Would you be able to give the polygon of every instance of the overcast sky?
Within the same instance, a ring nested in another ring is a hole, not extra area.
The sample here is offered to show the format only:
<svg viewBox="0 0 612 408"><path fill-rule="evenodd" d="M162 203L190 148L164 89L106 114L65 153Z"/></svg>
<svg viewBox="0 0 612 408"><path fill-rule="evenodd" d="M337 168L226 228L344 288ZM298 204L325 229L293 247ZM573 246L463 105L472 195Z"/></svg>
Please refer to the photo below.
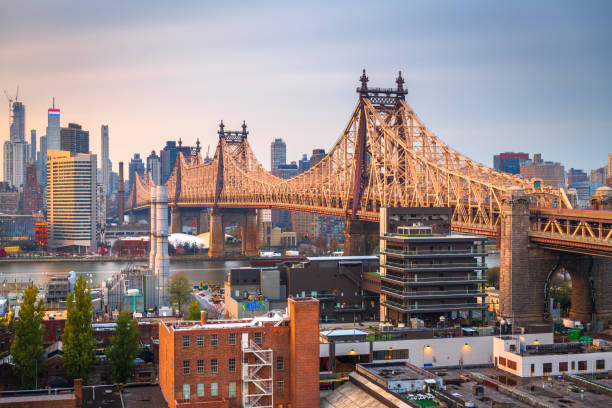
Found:
<svg viewBox="0 0 612 408"><path fill-rule="evenodd" d="M46 111L55 95L63 126L75 121L90 131L90 147L94 153L100 153L100 125L110 125L110 152L114 172L119 161L128 161L135 151L144 156L163 147L166 140L181 140L191 146L199 136L205 153L208 144L214 152L218 122L223 119L229 129L237 129L245 119L250 131L249 140L265 167L270 166L270 142L279 136L286 141L288 162L318 147L329 149L342 132L357 101L356 89L362 67L367 69L371 86L392 87L398 70L403 70L409 92L407 101L430 130L460 153L492 167L492 155L504 151L541 152L545 160L561 161L565 166L588 170L603 166L612 146L612 2L519 1L511 2L488 1L308 2L256 2L150 1L0 1L0 88L14 94L17 84L26 109L27 140L31 128L44 135L47 120ZM0 111L0 144L9 137L7 101Z"/></svg>

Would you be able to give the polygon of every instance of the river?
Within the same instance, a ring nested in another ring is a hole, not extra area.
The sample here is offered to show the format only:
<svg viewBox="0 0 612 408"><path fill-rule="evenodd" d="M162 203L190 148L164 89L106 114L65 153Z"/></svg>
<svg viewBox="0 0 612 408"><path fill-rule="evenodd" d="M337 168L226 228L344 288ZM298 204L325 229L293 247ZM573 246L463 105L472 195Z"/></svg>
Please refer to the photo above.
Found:
<svg viewBox="0 0 612 408"><path fill-rule="evenodd" d="M109 278L116 272L130 265L130 262L32 262L30 263L0 263L0 282L26 281L30 280L38 286L45 286L50 277L64 275L71 271L75 271L78 276L82 276L88 280L92 286L97 286L103 281ZM250 265L247 260L233 260L229 261L170 261L170 275L183 271L191 282L207 281L214 282L222 282L226 277L229 271L233 268ZM492 267L499 266L499 254L490 254L487 258L487 266Z"/></svg>

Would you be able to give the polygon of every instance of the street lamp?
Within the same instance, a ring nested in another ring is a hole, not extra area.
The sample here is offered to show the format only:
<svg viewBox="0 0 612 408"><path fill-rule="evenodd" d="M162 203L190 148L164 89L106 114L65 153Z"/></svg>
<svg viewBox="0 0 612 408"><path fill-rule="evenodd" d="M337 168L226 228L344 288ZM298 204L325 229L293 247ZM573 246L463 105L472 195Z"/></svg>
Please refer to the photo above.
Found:
<svg viewBox="0 0 612 408"><path fill-rule="evenodd" d="M425 366L425 355L426 351L428 354L431 350L431 347L428 345L426 345L423 349L423 366Z"/></svg>
<svg viewBox="0 0 612 408"><path fill-rule="evenodd" d="M350 355L356 355L356 351L354 349L350 349L349 354Z"/></svg>
<svg viewBox="0 0 612 408"><path fill-rule="evenodd" d="M392 354L393 348L391 345L388 349L388 355L387 359L392 359Z"/></svg>

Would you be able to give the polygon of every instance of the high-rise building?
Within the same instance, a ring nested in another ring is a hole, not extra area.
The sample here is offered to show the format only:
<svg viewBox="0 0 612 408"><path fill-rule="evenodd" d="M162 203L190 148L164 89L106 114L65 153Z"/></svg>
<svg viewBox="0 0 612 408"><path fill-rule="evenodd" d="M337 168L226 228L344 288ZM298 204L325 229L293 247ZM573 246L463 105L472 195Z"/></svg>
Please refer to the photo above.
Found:
<svg viewBox="0 0 612 408"><path fill-rule="evenodd" d="M525 178L540 178L544 184L556 187L561 187L565 186L565 177L564 166L557 162L543 161L540 154L534 154L532 160L526 161L520 165L520 175Z"/></svg>
<svg viewBox="0 0 612 408"><path fill-rule="evenodd" d="M47 173L47 220L49 224L49 247L70 249L82 252L87 248L91 252L95 252L97 245L97 160L96 155L88 154L77 154L72 157L69 151L48 150Z"/></svg>
<svg viewBox="0 0 612 408"><path fill-rule="evenodd" d="M48 124L46 129L47 147L48 150L61 150L60 122L60 109L55 109L55 104L53 101L53 107L48 109Z"/></svg>
<svg viewBox="0 0 612 408"><path fill-rule="evenodd" d="M588 176L586 172L580 169L578 169L570 168L567 173L567 184L570 185L580 182L587 182L588 180Z"/></svg>
<svg viewBox="0 0 612 408"><path fill-rule="evenodd" d="M41 212L43 211L43 191L42 187L38 182L36 164L34 161L30 161L26 167L26 179L21 198L22 214L31 214Z"/></svg>
<svg viewBox="0 0 612 408"><path fill-rule="evenodd" d="M182 146L182 142L179 138L178 146L176 141L167 141L166 146L162 149L160 153L161 161L161 184L165 184L168 179L172 173L179 151L185 156L192 155L195 151L197 149L189 146Z"/></svg>
<svg viewBox="0 0 612 408"><path fill-rule="evenodd" d="M610 179L612 178L612 153L609 153L608 156L607 174L607 178Z"/></svg>
<svg viewBox="0 0 612 408"><path fill-rule="evenodd" d="M276 176L284 179L288 179L293 177L299 174L298 165L294 162L289 163L291 164L282 164L278 165L274 173Z"/></svg>
<svg viewBox="0 0 612 408"><path fill-rule="evenodd" d="M29 158L33 160L35 163L37 160L37 139L36 130L32 128L31 133L30 147L29 154Z"/></svg>
<svg viewBox="0 0 612 408"><path fill-rule="evenodd" d="M112 165L109 156L109 130L108 125L101 125L101 157L102 179L102 183L104 186L107 195L111 192L110 185L110 174L112 170Z"/></svg>
<svg viewBox="0 0 612 408"><path fill-rule="evenodd" d="M519 153L505 152L494 156L494 169L497 171L504 172L512 174L520 174L520 165L528 160L529 160L529 154L525 153Z"/></svg>
<svg viewBox="0 0 612 408"><path fill-rule="evenodd" d="M9 214L18 214L19 208L20 194L16 188L12 186L9 182L0 182L0 213Z"/></svg>
<svg viewBox="0 0 612 408"><path fill-rule="evenodd" d="M324 149L313 149L312 154L310 158L310 168L314 167L318 162L324 158L326 154Z"/></svg>
<svg viewBox="0 0 612 408"><path fill-rule="evenodd" d="M46 166L47 144L47 136L40 136L40 149L38 155L37 166L39 179L44 187L46 184Z"/></svg>
<svg viewBox="0 0 612 408"><path fill-rule="evenodd" d="M280 138L276 138L271 144L271 172L274 173L279 166L286 164L286 143Z"/></svg>
<svg viewBox="0 0 612 408"><path fill-rule="evenodd" d="M3 159L4 169L4 180L14 187L21 191L24 183L25 173L25 167L27 163L29 155L29 146L25 139L25 107L22 102L15 101L12 105L11 121L10 126L10 139L4 143Z"/></svg>
<svg viewBox="0 0 612 408"><path fill-rule="evenodd" d="M12 107L12 119L10 127L10 142L25 142L25 105L21 102L14 101Z"/></svg>
<svg viewBox="0 0 612 408"><path fill-rule="evenodd" d="M73 156L80 153L89 154L89 131L82 130L82 126L75 123L69 123L68 128L61 128L60 132L61 150L69 151Z"/></svg>
<svg viewBox="0 0 612 408"><path fill-rule="evenodd" d="M604 185L606 181L607 174L607 170L606 166L593 170L591 170L590 175L590 180L593 185Z"/></svg>
<svg viewBox="0 0 612 408"><path fill-rule="evenodd" d="M155 151L152 151L150 155L146 158L146 170L148 174L150 174L153 181L156 185L160 185L161 177L161 158L157 155Z"/></svg>
<svg viewBox="0 0 612 408"><path fill-rule="evenodd" d="M96 203L96 233L98 242L103 242L106 223L107 195L103 183L98 183L96 187L96 194L97 198Z"/></svg>
<svg viewBox="0 0 612 408"><path fill-rule="evenodd" d="M305 171L309 170L310 166L310 162L308 158L307 154L303 154L302 159L299 160L298 165L298 172L301 173L305 172Z"/></svg>
<svg viewBox="0 0 612 408"><path fill-rule="evenodd" d="M139 153L135 153L129 164L128 168L129 176L129 186L127 191L129 192L132 188L136 173L141 176L143 176L145 172L145 167Z"/></svg>

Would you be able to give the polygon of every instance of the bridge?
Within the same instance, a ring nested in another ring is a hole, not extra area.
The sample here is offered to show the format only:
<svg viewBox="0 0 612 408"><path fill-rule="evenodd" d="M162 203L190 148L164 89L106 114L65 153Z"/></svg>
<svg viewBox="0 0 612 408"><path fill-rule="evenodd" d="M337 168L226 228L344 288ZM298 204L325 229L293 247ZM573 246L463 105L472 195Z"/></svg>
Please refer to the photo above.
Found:
<svg viewBox="0 0 612 408"><path fill-rule="evenodd" d="M210 208L210 256L223 255L224 221L238 219L243 229L243 254L258 255L256 209L280 209L343 217L345 221L345 254L360 254L368 251L368 243L377 239L380 207L449 207L453 208L452 229L456 231L483 234L498 240L501 248L501 306L503 315L536 320L547 313L547 306L543 306L542 299L552 276L559 268L585 270L585 297L593 301L575 313L576 317L592 316L600 309L601 296L593 300L597 278L605 286L603 270L612 267L612 215L611 193L604 191L601 198L594 198L594 210L574 210L564 190L545 185L540 179L526 180L514 175L497 172L462 155L448 146L427 129L406 101L407 90L400 71L394 88L371 88L364 69L357 89L358 101L341 135L325 157L309 170L289 179L282 179L268 172L256 158L248 142L248 132L244 122L241 131L227 131L222 121L218 133L219 139L213 159L205 160L198 154L187 156L179 153L174 170L167 182L171 211L171 230L180 232L183 216L191 216L201 223L200 209ZM137 177L130 190L126 208L133 212L149 209L152 180L148 177ZM612 303L604 307L612 320ZM531 296L535 303L524 300L526 295ZM544 277L530 286L536 276Z"/></svg>

